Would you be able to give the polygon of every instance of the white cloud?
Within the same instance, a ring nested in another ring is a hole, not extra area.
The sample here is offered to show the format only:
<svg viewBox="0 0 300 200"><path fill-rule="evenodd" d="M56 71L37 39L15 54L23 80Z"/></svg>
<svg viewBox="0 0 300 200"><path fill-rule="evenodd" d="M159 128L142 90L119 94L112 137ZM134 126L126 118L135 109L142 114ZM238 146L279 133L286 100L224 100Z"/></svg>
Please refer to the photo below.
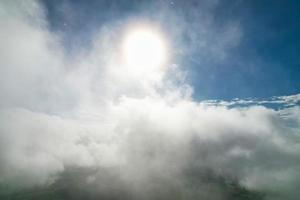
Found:
<svg viewBox="0 0 300 200"><path fill-rule="evenodd" d="M152 176L160 176L169 183L174 181L184 188L188 180L184 174L187 169L211 169L218 174L235 178L246 187L264 192L271 198L277 195L287 199L294 199L299 193L294 183L299 183L300 175L297 171L300 166L299 148L300 112L295 103L299 95L275 98L285 104L294 103L292 107L276 110L265 107L260 102L239 100L228 102L196 102L191 97L191 86L184 84L184 73L174 66L161 73L162 79L154 81L146 77L131 77L116 59L116 47L114 31L109 29L100 31L91 51L81 52L76 59L66 57L56 35L47 29L47 23L38 4L25 4L20 2L14 3L1 3L0 16L1 33L0 42L0 91L1 99L0 122L0 183L9 183L21 186L30 186L49 182L68 166L120 168L121 179L132 184L132 190L151 184ZM244 107L237 107L236 104L244 104Z"/></svg>

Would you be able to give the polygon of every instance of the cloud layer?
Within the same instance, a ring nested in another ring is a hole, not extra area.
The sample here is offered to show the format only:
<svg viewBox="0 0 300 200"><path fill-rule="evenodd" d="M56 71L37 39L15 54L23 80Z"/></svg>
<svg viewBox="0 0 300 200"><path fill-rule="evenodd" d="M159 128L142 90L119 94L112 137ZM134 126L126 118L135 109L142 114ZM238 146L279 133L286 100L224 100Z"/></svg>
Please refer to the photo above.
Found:
<svg viewBox="0 0 300 200"><path fill-rule="evenodd" d="M9 1L1 2L0 11L0 75L0 181L1 187L25 188L56 183L69 173L87 188L93 188L86 193L99 197L120 199L121 194L128 195L128 199L193 199L197 198L214 199L226 199L228 195L220 185L227 180L251 191L263 192L267 199L296 199L300 194L296 186L300 184L299 168L300 164L300 120L299 95L276 98L272 100L287 105L277 110L265 105L269 102L242 101L222 102L209 101L197 102L191 96L193 88L184 82L185 73L175 64L156 72L154 79L151 71L142 77L133 76L118 60L118 28L109 25L102 29L94 39L92 48L88 50L78 47L78 52L72 58L66 54L59 36L49 30L42 6L37 2ZM231 38L235 34L229 33L224 35L224 41ZM220 176L225 180L208 181ZM227 47L214 47L220 51L226 50ZM235 27L233 32L238 32L235 26L229 25L228 30ZM82 172L84 178L76 178Z"/></svg>

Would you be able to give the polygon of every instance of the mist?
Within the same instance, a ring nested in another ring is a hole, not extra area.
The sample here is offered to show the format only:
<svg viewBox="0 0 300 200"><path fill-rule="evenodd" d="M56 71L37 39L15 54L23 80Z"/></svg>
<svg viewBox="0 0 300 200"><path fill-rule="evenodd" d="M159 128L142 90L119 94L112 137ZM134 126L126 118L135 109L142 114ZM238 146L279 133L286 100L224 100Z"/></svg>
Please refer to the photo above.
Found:
<svg viewBox="0 0 300 200"><path fill-rule="evenodd" d="M299 169L300 165L299 145L300 121L299 95L276 97L278 101L272 100L258 101L254 100L210 101L200 101L193 97L193 86L187 81L188 69L181 62L193 49L179 39L172 44L172 39L180 36L181 32L189 26L190 42L202 52L199 63L220 62L227 56L227 52L239 43L244 33L236 22L226 24L222 29L226 33L221 35L214 27L210 10L217 4L205 1L201 4L203 11L201 15L194 11L188 18L201 18L200 25L188 24L182 14L173 12L164 6L150 22L162 21L162 25L171 22L176 24L176 29L168 30L171 56L173 60L168 66L155 71L148 71L137 76L130 69L123 66L118 59L120 36L126 24L136 20L132 17L110 21L94 31L90 45L85 46L74 44L70 53L63 40L65 36L51 29L47 20L45 8L40 1L2 1L0 7L0 197L4 199L14 198L31 199L199 199L213 200L234 199L296 199L300 194L297 187L300 183ZM147 10L144 5L138 9L147 16L156 5ZM281 104L279 108L269 107L266 103ZM214 38L219 38L217 42L211 42ZM199 33L197 29L206 30Z"/></svg>

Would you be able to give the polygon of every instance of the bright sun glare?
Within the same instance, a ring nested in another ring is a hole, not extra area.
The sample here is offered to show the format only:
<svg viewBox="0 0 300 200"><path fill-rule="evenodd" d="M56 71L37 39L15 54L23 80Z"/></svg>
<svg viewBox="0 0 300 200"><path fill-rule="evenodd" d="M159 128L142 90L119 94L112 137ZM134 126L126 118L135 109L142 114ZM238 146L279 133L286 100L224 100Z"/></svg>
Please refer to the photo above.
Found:
<svg viewBox="0 0 300 200"><path fill-rule="evenodd" d="M147 68L143 70L157 70L161 68L165 63L167 59L167 48L164 40L162 36L156 31L146 27L140 27L138 28L134 28L129 31L125 36L122 48L122 53L125 64L130 67L139 70L142 68Z"/></svg>

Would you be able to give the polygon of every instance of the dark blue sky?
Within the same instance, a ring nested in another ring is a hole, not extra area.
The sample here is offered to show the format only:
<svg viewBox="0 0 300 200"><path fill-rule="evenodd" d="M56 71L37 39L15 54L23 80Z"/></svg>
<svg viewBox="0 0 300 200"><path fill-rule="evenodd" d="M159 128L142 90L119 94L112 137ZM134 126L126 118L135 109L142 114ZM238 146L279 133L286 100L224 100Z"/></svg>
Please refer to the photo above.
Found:
<svg viewBox="0 0 300 200"><path fill-rule="evenodd" d="M210 3L213 1L134 1L127 1L123 0L117 1L104 0L98 1L71 1L45 0L44 3L50 28L61 36L67 52L72 56L77 56L73 54L79 46L89 48L92 38L101 27L112 24L116 26L121 25L130 19L141 18L153 21L163 28L168 36L174 50L173 54L174 62L188 72L187 80L194 88L194 98L199 99L211 99L254 98L264 98L272 96L290 95L300 93L300 1L268 0L255 0L251 1L235 0L221 0L217 3ZM232 37L236 32L240 33L238 37ZM231 31L235 26L239 31Z"/></svg>
<svg viewBox="0 0 300 200"><path fill-rule="evenodd" d="M215 71L217 79L212 83L217 85L213 89L217 88L218 83L222 78L222 72L224 78L225 84L220 86L217 94L210 94L217 97L254 97L264 97L278 95L287 95L299 93L300 89L300 59L299 55L300 49L300 1L271 1L265 0L263 1L240 1L234 4L233 1L224 1L224 3L219 5L219 11L216 17L222 19L234 18L239 21L243 31L243 37L239 46L235 49L231 59L225 67L225 72Z"/></svg>

